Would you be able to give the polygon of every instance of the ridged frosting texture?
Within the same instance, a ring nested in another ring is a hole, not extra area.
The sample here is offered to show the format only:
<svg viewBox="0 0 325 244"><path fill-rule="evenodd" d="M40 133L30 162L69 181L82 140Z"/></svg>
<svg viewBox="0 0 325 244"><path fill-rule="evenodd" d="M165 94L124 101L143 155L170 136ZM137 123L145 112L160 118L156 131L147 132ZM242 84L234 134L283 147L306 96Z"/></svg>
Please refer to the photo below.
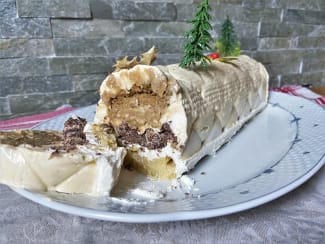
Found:
<svg viewBox="0 0 325 244"><path fill-rule="evenodd" d="M179 175L191 168L205 155L213 152L226 142L239 130L241 126L265 107L268 97L268 73L263 65L245 55L241 55L229 63L221 62L216 60L211 62L207 69L195 68L190 70L181 68L176 64L161 66L149 66L139 65L130 69L112 73L103 82L100 89L101 99L98 104L94 122L105 122L109 121L108 101L121 95L131 94L136 84L140 87L151 87L153 92L161 96L168 96L168 105L160 117L160 125L167 121L178 141L177 147L169 145L163 150L151 150L145 149L140 152L141 156L149 158L170 157L175 161L177 174Z"/></svg>

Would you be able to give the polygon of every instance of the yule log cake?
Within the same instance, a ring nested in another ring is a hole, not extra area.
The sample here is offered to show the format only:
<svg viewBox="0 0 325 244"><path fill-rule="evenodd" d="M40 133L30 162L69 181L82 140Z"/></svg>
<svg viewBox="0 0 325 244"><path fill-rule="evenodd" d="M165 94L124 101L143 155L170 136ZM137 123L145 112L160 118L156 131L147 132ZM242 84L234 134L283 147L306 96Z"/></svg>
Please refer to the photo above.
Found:
<svg viewBox="0 0 325 244"><path fill-rule="evenodd" d="M97 106L95 118L95 123L104 123L113 127L117 135L118 142L127 149L126 163L145 174L155 178L170 179L178 177L195 166L200 159L206 155L214 152L227 141L250 119L266 106L268 95L268 74L263 65L245 55L239 56L230 62L223 62L213 59L207 68L182 69L178 64L162 66L143 65L142 61L151 55L155 59L154 48L142 55L142 59L139 63L134 59L128 62L126 58L118 62L116 71L108 75L101 85L100 90L100 100Z"/></svg>

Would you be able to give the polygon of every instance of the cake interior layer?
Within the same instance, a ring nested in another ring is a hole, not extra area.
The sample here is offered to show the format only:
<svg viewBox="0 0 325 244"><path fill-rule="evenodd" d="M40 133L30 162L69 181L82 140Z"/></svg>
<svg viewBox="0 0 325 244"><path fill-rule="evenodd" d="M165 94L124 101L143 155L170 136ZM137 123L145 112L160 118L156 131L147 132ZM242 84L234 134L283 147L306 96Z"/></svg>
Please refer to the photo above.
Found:
<svg viewBox="0 0 325 244"><path fill-rule="evenodd" d="M160 149L166 147L168 142L172 144L176 144L177 140L176 136L172 132L168 123L164 123L161 128L159 132L154 130L151 128L147 128L143 133L139 133L136 129L131 128L125 121L117 127L118 140L121 145L125 147L131 144L136 144L140 146L145 147L149 149Z"/></svg>
<svg viewBox="0 0 325 244"><path fill-rule="evenodd" d="M127 155L125 159L125 165L135 169L136 170L152 178L157 179L175 179L176 177L176 168L175 164L171 158L167 157L163 157L155 159L148 160L148 159L140 156L136 151L128 150Z"/></svg>
<svg viewBox="0 0 325 244"><path fill-rule="evenodd" d="M168 122L162 122L162 118L170 106L169 102L171 94L165 91L166 87L159 93L154 89L150 88L136 89L133 87L128 94L122 93L111 99L103 102L106 103L105 121L113 127L117 137L118 144L127 148L137 145L139 151L145 148L151 150L159 150L167 146L167 144L176 145L178 140L173 133ZM125 165L129 165L136 170L150 177L158 179L172 179L176 178L175 163L168 157L151 160L149 160L139 155L138 152L128 148L128 152L125 161Z"/></svg>
<svg viewBox="0 0 325 244"><path fill-rule="evenodd" d="M109 120L116 130L118 126L123 123L127 123L131 127L143 133L146 128L161 128L160 118L166 109L168 105L168 100L166 96L159 96L154 93L135 93L135 94L119 96L111 100L110 103L111 103L108 109Z"/></svg>
<svg viewBox="0 0 325 244"><path fill-rule="evenodd" d="M116 131L119 144L125 147L132 145L137 145L152 150L158 150L167 146L168 142L174 145L177 143L177 139L173 133L168 123L162 123L161 118L168 108L169 104L169 95L159 94L146 90L142 92L137 92L131 91L131 93L120 95L113 99L112 98L108 107L107 105L107 119ZM129 165L136 170L150 177L157 179L172 179L176 178L175 164L171 159L167 157L151 160L142 157L135 151L129 148L125 161L125 165Z"/></svg>

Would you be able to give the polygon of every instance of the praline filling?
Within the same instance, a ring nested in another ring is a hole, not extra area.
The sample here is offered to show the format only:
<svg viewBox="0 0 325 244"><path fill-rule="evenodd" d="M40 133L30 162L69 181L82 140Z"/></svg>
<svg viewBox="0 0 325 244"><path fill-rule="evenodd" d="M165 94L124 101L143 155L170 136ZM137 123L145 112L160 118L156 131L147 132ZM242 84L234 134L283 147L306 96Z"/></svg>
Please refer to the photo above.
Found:
<svg viewBox="0 0 325 244"><path fill-rule="evenodd" d="M159 132L155 132L152 128L147 128L143 133L139 133L136 129L130 127L127 122L123 122L118 126L117 131L118 137L118 141L122 146L126 146L130 144L137 144L152 150L156 149L160 149L166 147L168 142L172 144L177 144L177 137L173 133L168 123L163 123Z"/></svg>
<svg viewBox="0 0 325 244"><path fill-rule="evenodd" d="M144 132L144 128L159 128L161 125L159 121L162 115L168 106L168 97L165 96L161 97L154 93L150 92L136 93L132 92L132 93L125 95L119 96L111 100L108 106L108 111L109 121L116 129L121 123L126 122L131 128L137 128L139 131Z"/></svg>

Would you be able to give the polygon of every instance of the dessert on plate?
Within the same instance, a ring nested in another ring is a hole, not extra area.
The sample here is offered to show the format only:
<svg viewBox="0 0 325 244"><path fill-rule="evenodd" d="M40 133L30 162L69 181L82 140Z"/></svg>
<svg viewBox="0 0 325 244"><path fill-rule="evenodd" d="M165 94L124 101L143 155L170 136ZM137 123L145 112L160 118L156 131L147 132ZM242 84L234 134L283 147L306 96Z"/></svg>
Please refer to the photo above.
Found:
<svg viewBox="0 0 325 244"><path fill-rule="evenodd" d="M153 179L177 179L195 166L201 158L216 151L222 145L230 140L243 125L266 106L268 95L268 74L263 65L245 55L239 56L229 62L212 60L207 68L183 69L177 64L162 66L150 66L156 55L156 50L152 48L141 56L140 62L135 58L130 61L126 58L117 62L115 71L108 75L100 86L100 99L97 105L94 123L89 123L78 117L69 119L65 123L63 132L27 130L4 132L0 132L0 183L35 190L48 190L69 193L80 193L92 195L108 195L118 180L122 165L132 167Z"/></svg>
<svg viewBox="0 0 325 244"><path fill-rule="evenodd" d="M66 122L63 133L51 131L22 131L0 132L0 183L37 190L51 190L69 193L82 193L96 195L108 195L117 181L122 165L131 167L154 179L172 179L179 178L194 167L204 156L213 153L232 138L246 122L252 118L266 106L268 97L268 73L262 64L245 55L240 55L240 44L234 32L234 27L228 16L223 24L216 45L220 55L206 56L203 52L211 49L209 45L213 39L209 32L211 28L208 1L202 1L192 22L193 28L185 34L187 42L184 46L185 55L179 64L151 66L152 61L156 60L157 50L153 47L139 58L135 57L129 61L127 56L115 63L115 69L100 85L100 99L96 108L94 123L88 123L80 118L71 118Z"/></svg>

